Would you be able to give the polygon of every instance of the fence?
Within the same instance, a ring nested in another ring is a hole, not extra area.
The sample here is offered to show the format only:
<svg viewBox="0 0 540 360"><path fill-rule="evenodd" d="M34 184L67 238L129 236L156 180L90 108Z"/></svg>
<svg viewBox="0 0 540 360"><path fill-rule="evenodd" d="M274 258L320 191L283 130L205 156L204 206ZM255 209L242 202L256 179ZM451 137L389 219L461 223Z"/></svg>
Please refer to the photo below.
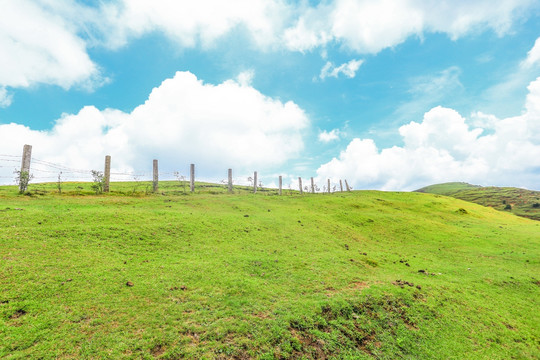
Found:
<svg viewBox="0 0 540 360"><path fill-rule="evenodd" d="M151 184L151 192L156 193L160 191L160 179L175 180L182 184L185 192L188 179L178 171L168 172L159 172L159 163L157 159L152 160L152 172L139 171L111 172L111 167L113 160L110 155L105 156L103 171L80 169L73 168L32 157L32 145L24 145L22 156L0 154L0 168L15 168L14 176L0 176L0 179L12 178L19 186L20 193L26 191L30 182L37 183L57 183L59 192L63 182L91 182L100 186L98 192L110 192L112 181L117 183L129 181L140 182L147 182ZM257 171L247 178L248 186L242 186L239 178L233 178L233 169L228 169L226 180L222 180L221 184L199 185L206 187L218 186L223 187L230 193L239 188L255 193L263 189L262 183L259 182L259 175ZM328 193L344 191L342 179L338 184L332 184L329 178L326 184L320 189L311 177L311 187L302 185L302 178L298 176L298 184L288 184L289 191L297 191L301 194L305 193ZM190 164L189 171L189 192L195 192L195 182L196 168L195 164ZM283 177L279 175L277 191L279 195L283 195ZM345 179L346 192L352 190ZM18 171L17 164L21 165Z"/></svg>

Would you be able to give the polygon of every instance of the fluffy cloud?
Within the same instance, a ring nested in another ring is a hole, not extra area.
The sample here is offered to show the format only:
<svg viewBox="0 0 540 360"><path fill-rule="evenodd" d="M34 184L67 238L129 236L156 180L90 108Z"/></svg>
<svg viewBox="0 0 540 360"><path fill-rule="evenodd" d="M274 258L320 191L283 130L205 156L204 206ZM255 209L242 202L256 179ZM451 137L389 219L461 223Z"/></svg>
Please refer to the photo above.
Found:
<svg viewBox="0 0 540 360"><path fill-rule="evenodd" d="M337 78L341 74L342 74L349 78L354 78L356 75L356 73L362 64L364 60L353 60L355 59L336 67L330 62L327 62L321 70L319 77L322 81L323 80L328 77L332 77Z"/></svg>
<svg viewBox="0 0 540 360"><path fill-rule="evenodd" d="M150 2L129 0L114 0L100 3L92 7L73 0L20 0L16 1L0 0L0 73L1 105L8 106L11 98L5 93L11 88L23 88L39 84L52 84L68 89L74 86L93 88L108 80L101 78L99 67L88 56L87 47L103 46L115 49L147 34L157 32L165 35L181 48L200 46L210 47L223 37L235 30L247 35L261 49L265 50L280 46L295 50L304 51L333 42L338 42L360 53L374 53L402 42L410 36L421 36L425 32L443 32L455 39L470 32L491 29L500 34L508 31L514 21L534 4L534 0L518 0L498 2L479 0L472 2L451 2L404 0L386 0L375 2L367 0L343 0L325 1L316 6L310 6L307 2L293 3L283 0L241 0L230 2L216 0L186 1L158 0ZM336 67L328 63L320 77L344 75L353 77L361 63L355 61ZM529 63L535 62L538 56L536 49L531 50Z"/></svg>
<svg viewBox="0 0 540 360"><path fill-rule="evenodd" d="M339 129L334 129L329 132L328 132L325 130L321 131L319 134L318 138L320 142L327 143L339 139L340 133Z"/></svg>
<svg viewBox="0 0 540 360"><path fill-rule="evenodd" d="M534 46L533 47L528 53L528 55L526 59L521 63L522 67L528 68L531 67L536 64L540 63L540 36L535 42Z"/></svg>
<svg viewBox="0 0 540 360"><path fill-rule="evenodd" d="M2 140L0 144L0 154L18 155L25 143L33 145L33 157L77 169L102 169L104 155L111 154L115 171L129 171L149 168L153 158L160 159L160 171L184 170L189 163L196 163L200 176L222 176L230 166L237 172L270 169L284 163L299 154L303 148L302 131L310 124L305 114L294 102L283 102L267 97L248 85L229 80L217 85L206 84L188 72L178 72L173 78L165 80L160 86L152 91L147 101L129 113L111 109L101 111L91 106L83 108L78 114L66 115L59 119L51 131L35 131L24 126L13 124L0 125ZM0 168L4 176L9 176L13 168ZM35 165L35 174L41 176L40 165Z"/></svg>
<svg viewBox="0 0 540 360"><path fill-rule="evenodd" d="M57 85L67 89L75 85L91 87L93 82L100 80L98 67L92 62L86 51L86 42L76 35L75 23L78 18L68 21L62 14L62 7L73 7L74 5L65 1L58 2L18 0L19 1L0 0L0 54L0 88L3 92L4 106L9 105L5 92L7 87L15 88L26 87L42 83Z"/></svg>
<svg viewBox="0 0 540 360"><path fill-rule="evenodd" d="M150 2L140 1L122 0L103 5L104 17L108 20L105 29L109 46L115 47L123 45L131 38L139 37L148 32L157 31L161 32L183 47L193 47L199 43L205 46L211 45L220 37L236 28L241 27L254 39L257 44L265 46L273 44L277 39L278 33L293 12L292 8L283 1L279 0L239 0L231 2L211 0L187 1L157 0Z"/></svg>
<svg viewBox="0 0 540 360"><path fill-rule="evenodd" d="M361 53L376 53L381 50L401 43L411 36L421 37L424 32L442 32L455 39L473 31L479 31L490 29L501 35L509 30L513 22L531 6L535 6L533 0L501 1L496 4L488 0L450 2L406 0L384 0L375 2L367 0L335 0L328 2L321 2L317 7L308 9L301 14L294 26L286 30L284 36L287 46L291 49L304 51L336 41L344 44L351 49Z"/></svg>
<svg viewBox="0 0 540 360"><path fill-rule="evenodd" d="M399 128L399 132L405 145L401 147L396 146L379 150L372 139L354 139L340 155L320 167L317 172L320 178L347 179L357 188L372 188L388 190L410 190L434 183L453 181L466 181L478 184L515 185L537 189L540 164L540 77L530 84L523 114L519 116L503 119L480 113L473 114L473 123L484 126L491 131L483 136L484 128L471 128L462 116L454 110L437 106L425 114L422 122L412 122Z"/></svg>

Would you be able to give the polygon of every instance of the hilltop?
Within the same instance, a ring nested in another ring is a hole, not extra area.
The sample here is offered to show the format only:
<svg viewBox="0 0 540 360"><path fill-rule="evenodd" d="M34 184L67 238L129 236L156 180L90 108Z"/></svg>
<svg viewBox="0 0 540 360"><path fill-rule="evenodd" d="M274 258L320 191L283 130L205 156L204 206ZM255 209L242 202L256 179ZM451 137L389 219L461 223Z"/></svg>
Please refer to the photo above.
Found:
<svg viewBox="0 0 540 360"><path fill-rule="evenodd" d="M447 183L432 185L416 190L416 192L428 193L449 196L467 201L494 208L501 211L507 211L519 216L525 217L536 220L540 220L540 191L535 191L511 187L485 187L459 182Z"/></svg>
<svg viewBox="0 0 540 360"><path fill-rule="evenodd" d="M34 358L289 359L356 359L539 358L540 288L540 223L454 198L420 193L364 191L328 194L304 194L288 191L282 197L269 188L254 194L237 187L234 194L226 194L224 185L197 184L195 193L184 193L181 184L164 182L159 194L147 194L145 183L111 184L111 194L91 195L88 184L66 183L60 195L54 185L33 185L32 196L18 195L15 187L0 187L0 358Z"/></svg>

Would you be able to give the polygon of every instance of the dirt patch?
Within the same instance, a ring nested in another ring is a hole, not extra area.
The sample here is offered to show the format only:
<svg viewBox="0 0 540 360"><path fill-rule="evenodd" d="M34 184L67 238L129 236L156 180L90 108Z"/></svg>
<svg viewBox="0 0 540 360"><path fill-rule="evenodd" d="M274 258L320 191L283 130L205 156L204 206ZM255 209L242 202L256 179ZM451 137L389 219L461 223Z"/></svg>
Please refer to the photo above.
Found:
<svg viewBox="0 0 540 360"><path fill-rule="evenodd" d="M17 309L10 317L10 319L16 319L21 317L27 314L27 312L23 309Z"/></svg>
<svg viewBox="0 0 540 360"><path fill-rule="evenodd" d="M312 318L300 318L291 321L289 325L290 338L280 345L281 349L292 348L289 358L325 359L334 358L340 358L340 355L350 355L352 350L376 357L378 349L386 345L380 340L383 338L388 339L388 334L395 338L399 324L411 331L416 331L417 327L408 314L410 304L405 300L388 295L377 298L368 295L360 302L341 303L323 306L318 314ZM362 288L370 285L364 282L358 282L353 285ZM340 354L341 349L346 353ZM321 333L328 334L321 337ZM278 358L282 355L278 351Z"/></svg>
<svg viewBox="0 0 540 360"><path fill-rule="evenodd" d="M164 346L160 344L156 344L150 351L153 357L158 357L164 353L165 352L165 348Z"/></svg>

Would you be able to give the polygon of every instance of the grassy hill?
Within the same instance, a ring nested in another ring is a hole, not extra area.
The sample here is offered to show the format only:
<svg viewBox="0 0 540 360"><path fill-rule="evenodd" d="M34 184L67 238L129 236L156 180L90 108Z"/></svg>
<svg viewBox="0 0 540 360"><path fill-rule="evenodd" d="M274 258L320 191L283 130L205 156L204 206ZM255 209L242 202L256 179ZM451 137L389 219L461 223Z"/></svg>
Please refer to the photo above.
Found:
<svg viewBox="0 0 540 360"><path fill-rule="evenodd" d="M397 359L499 359L540 357L540 314L540 223L449 197L418 193L359 191L348 193L302 195L289 191L278 197L273 189L253 194L239 188L232 194L225 194L223 186L200 183L195 194L185 194L177 183L164 183L160 195L145 194L146 183L112 184L113 194L90 195L88 184L63 184L63 194L58 194L52 185L33 186L33 196L17 195L15 187L0 187L0 357L10 359L26 358L241 359Z"/></svg>
<svg viewBox="0 0 540 360"><path fill-rule="evenodd" d="M484 187L463 183L454 182L432 185L415 191L420 192L450 196L467 201L494 208L498 210L511 212L516 215L525 217L536 220L540 220L540 191L533 191L524 189L509 187Z"/></svg>

